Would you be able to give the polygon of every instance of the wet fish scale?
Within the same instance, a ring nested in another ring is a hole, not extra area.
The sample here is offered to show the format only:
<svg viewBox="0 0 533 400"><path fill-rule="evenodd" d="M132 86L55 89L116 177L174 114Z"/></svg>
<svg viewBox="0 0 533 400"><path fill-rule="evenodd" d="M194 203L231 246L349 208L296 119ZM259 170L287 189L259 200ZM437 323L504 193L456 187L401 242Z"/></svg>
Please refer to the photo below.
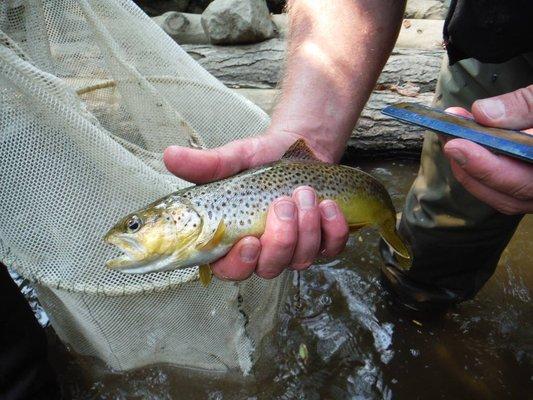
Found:
<svg viewBox="0 0 533 400"><path fill-rule="evenodd" d="M186 189L176 193L192 201L195 206L206 210L214 221L224 220L227 228L237 236L255 225L257 217L264 218L270 204L277 198L281 196L290 196L298 186L307 185L312 186L316 191L320 199L330 199L348 202L355 196L361 199L379 199L386 208L393 208L388 193L373 177L359 170L350 167L320 163L305 160L297 161L282 160L273 164L254 169L225 180Z"/></svg>

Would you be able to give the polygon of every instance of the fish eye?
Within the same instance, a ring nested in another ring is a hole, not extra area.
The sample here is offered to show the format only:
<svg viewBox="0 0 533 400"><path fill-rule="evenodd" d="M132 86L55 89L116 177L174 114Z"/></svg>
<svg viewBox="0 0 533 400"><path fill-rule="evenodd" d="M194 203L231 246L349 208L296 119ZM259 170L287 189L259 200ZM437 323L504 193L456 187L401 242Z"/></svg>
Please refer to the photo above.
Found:
<svg viewBox="0 0 533 400"><path fill-rule="evenodd" d="M129 233L133 233L137 232L140 228L142 224L142 222L140 218L136 216L132 216L126 223L126 226Z"/></svg>

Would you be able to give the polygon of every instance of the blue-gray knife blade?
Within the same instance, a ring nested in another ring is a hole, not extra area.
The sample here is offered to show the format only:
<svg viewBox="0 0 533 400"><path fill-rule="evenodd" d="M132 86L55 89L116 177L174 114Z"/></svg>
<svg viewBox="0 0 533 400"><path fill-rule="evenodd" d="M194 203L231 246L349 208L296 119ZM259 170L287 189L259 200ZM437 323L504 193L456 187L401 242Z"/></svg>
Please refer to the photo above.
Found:
<svg viewBox="0 0 533 400"><path fill-rule="evenodd" d="M518 131L483 126L470 119L447 113L443 111L414 103L398 103L381 110L384 114L408 123L414 124L449 136L467 139L484 146L496 152L524 160L533 164L533 135Z"/></svg>

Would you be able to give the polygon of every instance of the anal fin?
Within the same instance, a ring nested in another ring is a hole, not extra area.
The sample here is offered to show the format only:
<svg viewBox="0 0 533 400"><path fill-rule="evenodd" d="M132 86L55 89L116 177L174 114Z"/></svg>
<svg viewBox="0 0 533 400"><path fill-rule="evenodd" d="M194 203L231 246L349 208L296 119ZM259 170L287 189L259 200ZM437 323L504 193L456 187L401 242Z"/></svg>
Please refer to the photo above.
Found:
<svg viewBox="0 0 533 400"><path fill-rule="evenodd" d="M198 270L199 275L199 279L203 286L206 287L208 286L212 279L212 273L211 268L209 264L199 265L199 272Z"/></svg>

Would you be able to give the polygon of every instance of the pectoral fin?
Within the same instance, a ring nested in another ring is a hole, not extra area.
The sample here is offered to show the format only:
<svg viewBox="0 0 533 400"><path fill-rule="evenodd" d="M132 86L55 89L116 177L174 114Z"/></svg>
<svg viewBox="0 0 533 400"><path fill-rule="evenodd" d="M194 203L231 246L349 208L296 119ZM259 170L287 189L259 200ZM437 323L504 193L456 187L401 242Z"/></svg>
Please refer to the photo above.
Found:
<svg viewBox="0 0 533 400"><path fill-rule="evenodd" d="M203 286L206 287L208 286L212 279L212 273L211 268L209 264L207 264L199 266L199 279Z"/></svg>
<svg viewBox="0 0 533 400"><path fill-rule="evenodd" d="M218 245L222 241L226 228L226 224L225 226L224 220L221 220L216 230L210 238L205 241L198 244L197 247L198 250L207 251L212 249Z"/></svg>

